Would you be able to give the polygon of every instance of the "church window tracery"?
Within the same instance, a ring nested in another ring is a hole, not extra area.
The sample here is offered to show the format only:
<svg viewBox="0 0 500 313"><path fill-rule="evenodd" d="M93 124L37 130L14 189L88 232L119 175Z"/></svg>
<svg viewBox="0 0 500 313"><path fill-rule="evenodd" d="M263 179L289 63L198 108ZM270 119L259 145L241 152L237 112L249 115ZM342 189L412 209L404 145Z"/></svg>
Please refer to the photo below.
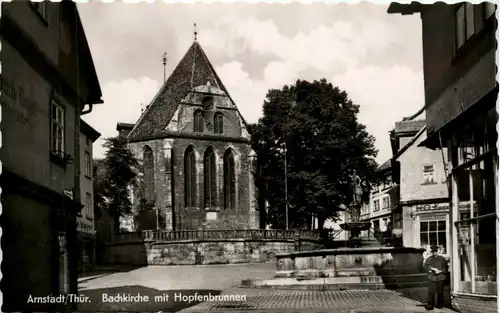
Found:
<svg viewBox="0 0 500 313"><path fill-rule="evenodd" d="M196 110L194 113L194 132L203 132L204 130L204 123L203 112L200 110Z"/></svg>
<svg viewBox="0 0 500 313"><path fill-rule="evenodd" d="M216 177L217 174L216 169L216 165L215 154L212 148L208 148L205 153L204 160L204 175L205 197L205 207L216 207L216 194L217 190Z"/></svg>
<svg viewBox="0 0 500 313"><path fill-rule="evenodd" d="M196 192L197 194L196 185L196 162L195 155L194 151L192 147L188 147L185 153L184 164L184 172L185 190L184 195L185 193L185 207L192 207L196 206Z"/></svg>
<svg viewBox="0 0 500 313"><path fill-rule="evenodd" d="M234 156L231 150L232 149L228 149L224 156L224 208L235 208L236 204L236 184L235 165Z"/></svg>

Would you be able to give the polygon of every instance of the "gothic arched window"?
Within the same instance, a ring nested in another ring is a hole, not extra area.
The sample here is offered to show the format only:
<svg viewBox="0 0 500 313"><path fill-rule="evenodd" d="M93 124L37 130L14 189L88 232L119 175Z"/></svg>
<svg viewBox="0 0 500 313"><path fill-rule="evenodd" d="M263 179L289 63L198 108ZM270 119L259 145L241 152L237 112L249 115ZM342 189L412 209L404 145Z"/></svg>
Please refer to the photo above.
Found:
<svg viewBox="0 0 500 313"><path fill-rule="evenodd" d="M205 203L205 207L212 207L216 206L216 194L217 190L216 177L217 177L216 166L215 154L212 148L208 148L205 153L204 158L204 177Z"/></svg>
<svg viewBox="0 0 500 313"><path fill-rule="evenodd" d="M143 170L144 178L144 196L146 201L151 202L155 201L155 181L154 158L153 151L150 146L145 146L143 153L143 164L144 172Z"/></svg>
<svg viewBox="0 0 500 313"><path fill-rule="evenodd" d="M194 113L194 132L203 132L204 130L204 123L203 112L200 110L196 110Z"/></svg>
<svg viewBox="0 0 500 313"><path fill-rule="evenodd" d="M196 163L195 155L194 151L192 147L188 147L186 150L184 160L184 178L185 186L184 190L185 198L185 207L192 207L196 206Z"/></svg>
<svg viewBox="0 0 500 313"><path fill-rule="evenodd" d="M228 149L224 156L224 208L236 208L236 182L235 165L234 156L231 150L232 149Z"/></svg>
<svg viewBox="0 0 500 313"><path fill-rule="evenodd" d="M214 133L218 134L222 134L224 130L223 119L223 114L219 112L217 112L214 116Z"/></svg>

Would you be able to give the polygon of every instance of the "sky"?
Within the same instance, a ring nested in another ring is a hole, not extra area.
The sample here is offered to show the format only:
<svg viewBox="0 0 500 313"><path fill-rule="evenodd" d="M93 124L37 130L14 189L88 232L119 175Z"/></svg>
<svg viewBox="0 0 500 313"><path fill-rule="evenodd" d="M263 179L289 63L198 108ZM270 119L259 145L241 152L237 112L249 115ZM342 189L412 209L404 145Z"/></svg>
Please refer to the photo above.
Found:
<svg viewBox="0 0 500 313"><path fill-rule="evenodd" d="M424 104L422 58L421 21L419 15L407 16L386 13L387 5L364 2L356 4L298 4L224 4L140 3L106 3L92 1L78 6L103 93L104 104L96 105L91 113L83 118L103 135L94 145L94 157L102 157L104 151L102 147L103 139L117 135L116 122L135 123L141 114L141 109L151 101L163 82L162 54L167 53L167 76L171 73L194 40L194 22L197 26L198 40L225 86L247 122L257 122L262 113L262 104L268 90L292 84L298 79L313 81L324 78L348 93L351 100L360 106L359 120L376 139L376 146L379 151L377 160L380 164L392 156L388 133L398 121L417 112Z"/></svg>

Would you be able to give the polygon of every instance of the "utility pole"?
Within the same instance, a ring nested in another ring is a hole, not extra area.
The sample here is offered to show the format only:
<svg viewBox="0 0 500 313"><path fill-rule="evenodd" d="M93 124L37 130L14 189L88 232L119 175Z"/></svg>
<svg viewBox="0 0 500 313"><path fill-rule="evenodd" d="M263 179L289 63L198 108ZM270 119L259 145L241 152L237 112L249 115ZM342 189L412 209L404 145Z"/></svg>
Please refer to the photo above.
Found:
<svg viewBox="0 0 500 313"><path fill-rule="evenodd" d="M287 231L289 227L288 216L288 199L287 180L287 152L286 137L286 133L285 136L285 153L284 158L285 176L285 196L286 222L286 229Z"/></svg>
<svg viewBox="0 0 500 313"><path fill-rule="evenodd" d="M159 211L157 206L155 204L156 214L156 229L159 230L160 230L159 217Z"/></svg>
<svg viewBox="0 0 500 313"><path fill-rule="evenodd" d="M288 130L286 130L283 135L284 139L284 147L285 145L284 151L285 183L285 203L286 225L286 230L290 229L289 228L289 216L288 195L288 191L287 174L288 170L287 165L287 136ZM289 110L287 113L287 121L286 126L287 128L289 124L290 114L291 109L295 107L297 103L294 99L292 102L291 100L291 105Z"/></svg>

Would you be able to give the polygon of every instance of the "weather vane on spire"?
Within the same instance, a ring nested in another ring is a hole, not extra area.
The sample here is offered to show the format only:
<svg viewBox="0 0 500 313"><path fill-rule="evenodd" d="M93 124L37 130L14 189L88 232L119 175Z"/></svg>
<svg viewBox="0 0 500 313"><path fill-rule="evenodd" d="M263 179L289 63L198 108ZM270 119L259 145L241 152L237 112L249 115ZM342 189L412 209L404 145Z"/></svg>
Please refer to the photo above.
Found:
<svg viewBox="0 0 500 313"><path fill-rule="evenodd" d="M164 83L166 80L166 72L167 56L167 52L164 52L163 56L162 54L162 58L164 69Z"/></svg>
<svg viewBox="0 0 500 313"><path fill-rule="evenodd" d="M197 26L195 22L194 25L194 39L196 42L197 38L197 33L198 35L197 30Z"/></svg>

